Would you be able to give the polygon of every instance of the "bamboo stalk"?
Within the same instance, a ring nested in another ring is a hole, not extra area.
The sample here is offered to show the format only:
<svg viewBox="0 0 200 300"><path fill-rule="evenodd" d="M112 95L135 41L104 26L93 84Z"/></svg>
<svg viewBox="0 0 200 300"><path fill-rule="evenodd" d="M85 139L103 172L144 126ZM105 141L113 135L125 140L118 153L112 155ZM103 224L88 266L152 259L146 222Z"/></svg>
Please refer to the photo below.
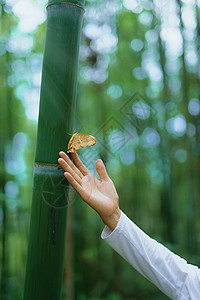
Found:
<svg viewBox="0 0 200 300"><path fill-rule="evenodd" d="M187 178L186 193L187 208L186 229L187 234L186 235L186 246L189 253L192 254L198 255L197 244L197 240L198 232L196 229L196 218L197 214L196 213L199 199L195 197L195 190L194 175L191 166L195 165L194 164L194 159L192 155L192 149L187 134L184 137L184 147L187 152L187 156L185 172L185 178ZM182 81L183 93L182 97L183 103L182 110L187 122L191 121L190 120L190 115L188 109L187 109L189 101L190 91L189 86L190 88L190 77L189 77L185 61L186 47L186 43L185 38L183 33L184 31L184 27L183 18L181 12L183 6L180 0L176 0L179 9L180 29L183 41L183 52L181 57L182 61ZM193 231L193 235L189 234Z"/></svg>
<svg viewBox="0 0 200 300"><path fill-rule="evenodd" d="M5 145L7 145L7 150L10 149L11 142L13 137L13 125L14 121L13 112L13 92L11 88L7 85L7 79L11 72L12 55L7 51L2 57L1 55L0 64L1 75L0 82L1 105L0 140L0 157L5 158L6 153L6 149ZM0 300L6 300L8 295L10 280L9 258L10 256L8 241L9 230L8 205L8 199L4 191L5 185L8 180L12 178L6 171L4 164L2 162L0 170L0 208L3 214L3 220L1 226L1 241L0 272ZM1 1L0 8L1 20L0 29L3 34L8 37L10 36L10 20L9 15L5 12L4 8L6 4L5 1Z"/></svg>
<svg viewBox="0 0 200 300"><path fill-rule="evenodd" d="M78 60L79 47L83 13L83 8L84 0L78 1L63 2L59 1L49 1L47 8L47 18L46 35L43 65L37 140L36 153L34 171L34 181L29 240L29 245L25 280L24 299L31 300L60 299L63 273L66 235L67 206L69 187L57 162L59 150L66 150L66 132L71 132L75 116L75 104Z"/></svg>

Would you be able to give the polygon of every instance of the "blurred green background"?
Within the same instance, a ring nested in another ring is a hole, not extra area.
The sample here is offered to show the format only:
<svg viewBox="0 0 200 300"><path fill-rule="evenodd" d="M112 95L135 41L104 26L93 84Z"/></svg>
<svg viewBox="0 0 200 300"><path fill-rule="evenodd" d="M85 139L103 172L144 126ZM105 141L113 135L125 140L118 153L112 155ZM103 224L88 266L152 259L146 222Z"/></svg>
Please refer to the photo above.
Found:
<svg viewBox="0 0 200 300"><path fill-rule="evenodd" d="M134 222L148 234L191 263L200 266L200 213L199 206L200 186L199 182L200 168L200 81L200 35L200 0L195 0L140 0L104 0L100 1L86 1L80 54L77 116L74 131L95 135L99 142L93 147L80 150L80 156L91 171L95 175L94 160L101 157L107 165L108 172L115 184L120 197L120 207ZM22 299L27 251L33 178L33 166L36 144L37 124L46 22L46 2L42 0L1 0L0 9L0 187L0 273L1 282L0 299ZM74 300L99 299L114 300L169 299L133 269L99 237L104 226L97 214L84 204L77 195L69 202L65 269L63 281L62 299Z"/></svg>

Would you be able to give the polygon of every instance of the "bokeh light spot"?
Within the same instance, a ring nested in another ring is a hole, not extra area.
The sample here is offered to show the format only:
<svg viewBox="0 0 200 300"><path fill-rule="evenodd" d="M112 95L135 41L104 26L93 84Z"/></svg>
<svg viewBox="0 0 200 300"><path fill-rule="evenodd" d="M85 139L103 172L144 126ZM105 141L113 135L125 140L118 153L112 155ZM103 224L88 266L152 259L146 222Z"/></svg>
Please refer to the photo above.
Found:
<svg viewBox="0 0 200 300"><path fill-rule="evenodd" d="M146 128L143 133L142 137L146 143L148 145L146 146L154 147L158 146L158 145L160 142L160 136L157 131L151 128Z"/></svg>
<svg viewBox="0 0 200 300"><path fill-rule="evenodd" d="M142 23L144 25L150 26L152 22L153 18L152 14L149 12L142 12L138 17L140 23Z"/></svg>
<svg viewBox="0 0 200 300"><path fill-rule="evenodd" d="M133 150L129 149L122 149L121 153L120 154L120 158L123 164L125 165L129 165L133 163L135 159L135 155Z"/></svg>
<svg viewBox="0 0 200 300"><path fill-rule="evenodd" d="M143 47L143 42L139 39L134 39L130 42L132 43L130 44L132 49L137 52L141 51Z"/></svg>
<svg viewBox="0 0 200 300"><path fill-rule="evenodd" d="M178 149L177 151L176 149L175 156L174 154L176 160L181 163L184 163L186 161L187 157L187 153L185 149Z"/></svg>
<svg viewBox="0 0 200 300"><path fill-rule="evenodd" d="M193 99L190 99L188 106L188 110L191 115L196 116L200 113L200 103L199 99L195 98L191 98Z"/></svg>
<svg viewBox="0 0 200 300"><path fill-rule="evenodd" d="M4 187L5 192L7 196L12 197L16 197L18 195L19 191L18 184L17 186L16 182L12 181L7 181Z"/></svg>
<svg viewBox="0 0 200 300"><path fill-rule="evenodd" d="M120 86L118 85L112 85L108 88L107 93L112 99L116 99L120 97L121 97L122 93L122 90Z"/></svg>
<svg viewBox="0 0 200 300"><path fill-rule="evenodd" d="M150 114L151 111L149 106L145 103L141 101L137 101L139 102L134 103L132 107L133 113L140 119L144 120L149 118Z"/></svg>
<svg viewBox="0 0 200 300"><path fill-rule="evenodd" d="M170 134L171 133L176 134L178 136L183 136L187 128L187 124L184 116L182 115L177 115L176 117L172 118L169 119L166 123L166 128Z"/></svg>

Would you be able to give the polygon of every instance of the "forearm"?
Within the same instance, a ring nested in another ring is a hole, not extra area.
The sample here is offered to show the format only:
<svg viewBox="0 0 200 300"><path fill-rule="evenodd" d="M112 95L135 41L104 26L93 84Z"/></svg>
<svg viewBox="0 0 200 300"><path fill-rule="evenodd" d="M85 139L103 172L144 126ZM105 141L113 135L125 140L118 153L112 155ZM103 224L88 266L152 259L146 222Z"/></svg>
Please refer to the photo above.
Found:
<svg viewBox="0 0 200 300"><path fill-rule="evenodd" d="M183 259L174 254L162 245L149 237L130 220L123 212L117 226L112 233L106 227L102 234L102 238L109 244L123 257L139 272L145 277L155 284L160 290L172 299L200 299L200 277L199 270L197 267L190 265Z"/></svg>

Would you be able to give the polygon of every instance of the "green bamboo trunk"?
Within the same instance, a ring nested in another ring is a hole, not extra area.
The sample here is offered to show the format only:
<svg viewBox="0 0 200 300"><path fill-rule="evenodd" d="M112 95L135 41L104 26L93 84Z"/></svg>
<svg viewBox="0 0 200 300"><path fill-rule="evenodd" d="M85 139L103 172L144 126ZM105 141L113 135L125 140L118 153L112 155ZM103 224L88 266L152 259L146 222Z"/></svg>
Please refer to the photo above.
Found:
<svg viewBox="0 0 200 300"><path fill-rule="evenodd" d="M75 118L75 105L79 46L83 14L84 10L83 8L84 0L67 2L49 1L47 8L47 20L46 35L43 65L39 116L36 154L34 168L34 181L29 240L28 254L25 281L24 296L24 300L40 300L50 299L55 300L60 299L61 293L64 263L66 234L67 206L69 187L57 162L60 150L66 150L67 144L67 137L66 132L72 132L73 123Z"/></svg>

